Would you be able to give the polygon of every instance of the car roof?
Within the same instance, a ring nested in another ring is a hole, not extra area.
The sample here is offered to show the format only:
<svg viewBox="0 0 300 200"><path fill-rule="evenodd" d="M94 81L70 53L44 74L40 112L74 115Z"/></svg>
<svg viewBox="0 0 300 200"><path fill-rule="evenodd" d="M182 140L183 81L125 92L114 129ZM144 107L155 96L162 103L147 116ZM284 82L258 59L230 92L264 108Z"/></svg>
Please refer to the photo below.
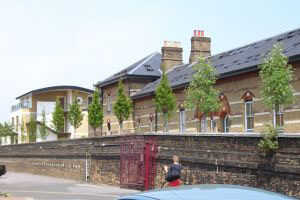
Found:
<svg viewBox="0 0 300 200"><path fill-rule="evenodd" d="M207 185L197 185L173 188L162 189L139 193L135 195L121 198L119 199L137 199L144 200L148 199L165 200L261 200L266 200L270 199L275 200L288 200L295 199L290 197L280 194L264 190L249 187L233 185L231 185L205 184Z"/></svg>

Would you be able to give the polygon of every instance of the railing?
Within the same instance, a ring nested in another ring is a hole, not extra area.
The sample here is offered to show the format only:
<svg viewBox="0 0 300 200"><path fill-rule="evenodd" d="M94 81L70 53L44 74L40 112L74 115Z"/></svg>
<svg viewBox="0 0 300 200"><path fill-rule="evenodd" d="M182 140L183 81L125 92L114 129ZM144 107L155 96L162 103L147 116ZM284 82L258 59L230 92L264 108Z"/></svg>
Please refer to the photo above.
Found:
<svg viewBox="0 0 300 200"><path fill-rule="evenodd" d="M80 108L83 109L87 109L89 104L87 101L82 101L84 102L79 103ZM65 103L64 106L64 110L65 112L69 111L69 108L71 104L69 103Z"/></svg>
<svg viewBox="0 0 300 200"><path fill-rule="evenodd" d="M20 109L29 109L30 107L29 102L21 102L16 104L12 106L11 107L11 112L14 112Z"/></svg>

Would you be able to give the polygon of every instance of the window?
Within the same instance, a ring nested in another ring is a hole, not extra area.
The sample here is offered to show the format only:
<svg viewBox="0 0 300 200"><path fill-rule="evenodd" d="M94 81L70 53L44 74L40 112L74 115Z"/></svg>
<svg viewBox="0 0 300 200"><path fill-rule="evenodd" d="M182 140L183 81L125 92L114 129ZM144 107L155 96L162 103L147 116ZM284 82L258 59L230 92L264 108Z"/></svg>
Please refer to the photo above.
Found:
<svg viewBox="0 0 300 200"><path fill-rule="evenodd" d="M210 126L211 132L215 132L216 130L215 131L216 126L216 122L212 117L210 120Z"/></svg>
<svg viewBox="0 0 300 200"><path fill-rule="evenodd" d="M222 122L223 128L224 133L228 133L229 131L230 123L228 113L223 119L223 124Z"/></svg>
<svg viewBox="0 0 300 200"><path fill-rule="evenodd" d="M136 122L139 133L141 129L141 118L139 115L136 119Z"/></svg>
<svg viewBox="0 0 300 200"><path fill-rule="evenodd" d="M150 132L153 132L153 115L154 114L150 113L149 118L150 128Z"/></svg>
<svg viewBox="0 0 300 200"><path fill-rule="evenodd" d="M94 97L90 96L88 98L88 104L89 106L92 102L93 98Z"/></svg>
<svg viewBox="0 0 300 200"><path fill-rule="evenodd" d="M246 132L250 132L253 131L254 127L254 120L253 105L253 101L251 100L245 102L245 128Z"/></svg>
<svg viewBox="0 0 300 200"><path fill-rule="evenodd" d="M185 110L181 110L179 113L180 121L180 132L185 132L186 126L185 114Z"/></svg>
<svg viewBox="0 0 300 200"><path fill-rule="evenodd" d="M282 110L279 110L276 115L276 118L275 115L275 109L273 112L273 122L276 126L277 127L282 127L284 124L284 114Z"/></svg>
<svg viewBox="0 0 300 200"><path fill-rule="evenodd" d="M200 128L201 132L206 132L207 128L207 123L205 115L203 113L201 120L201 124L200 122L201 126Z"/></svg>
<svg viewBox="0 0 300 200"><path fill-rule="evenodd" d="M58 97L60 103L62 108L65 110L65 97Z"/></svg>
<svg viewBox="0 0 300 200"><path fill-rule="evenodd" d="M107 98L107 113L111 113L112 109L111 95L109 94Z"/></svg>

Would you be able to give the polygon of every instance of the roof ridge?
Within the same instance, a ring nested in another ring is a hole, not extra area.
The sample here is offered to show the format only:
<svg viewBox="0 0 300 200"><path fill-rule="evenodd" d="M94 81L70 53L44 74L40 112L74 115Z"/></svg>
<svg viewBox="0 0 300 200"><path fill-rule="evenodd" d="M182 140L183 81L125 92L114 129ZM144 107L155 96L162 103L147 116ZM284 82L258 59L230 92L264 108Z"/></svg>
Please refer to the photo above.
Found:
<svg viewBox="0 0 300 200"><path fill-rule="evenodd" d="M298 28L296 29L290 30L283 33L277 34L270 37L267 37L263 39L255 41L255 42L248 43L244 45L234 48L230 49L226 51L225 51L212 55L209 57L207 58L210 58L220 55L227 53L231 51L233 51L247 46L252 45L256 43L262 42L269 39L272 39L281 35L283 35L287 34L291 32L300 31L300 28Z"/></svg>
<svg viewBox="0 0 300 200"><path fill-rule="evenodd" d="M139 68L139 67L143 65L148 61L154 56L159 53L156 51L154 52L147 57L146 58L146 59L134 68L127 73L127 74L131 74Z"/></svg>

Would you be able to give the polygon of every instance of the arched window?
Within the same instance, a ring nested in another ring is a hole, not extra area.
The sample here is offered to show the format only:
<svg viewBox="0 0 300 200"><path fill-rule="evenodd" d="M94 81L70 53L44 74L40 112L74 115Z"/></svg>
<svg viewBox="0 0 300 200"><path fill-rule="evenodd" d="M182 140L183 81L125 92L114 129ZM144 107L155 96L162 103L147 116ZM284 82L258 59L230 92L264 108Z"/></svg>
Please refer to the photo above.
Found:
<svg viewBox="0 0 300 200"><path fill-rule="evenodd" d="M112 104L111 95L109 92L107 95L107 112L108 114L111 113L112 109Z"/></svg>
<svg viewBox="0 0 300 200"><path fill-rule="evenodd" d="M136 119L136 122L139 133L141 129L141 118L139 115Z"/></svg>
<svg viewBox="0 0 300 200"><path fill-rule="evenodd" d="M229 131L230 123L229 116L230 115L226 114L223 119L222 121L223 131L224 133L228 133Z"/></svg>
<svg viewBox="0 0 300 200"><path fill-rule="evenodd" d="M154 121L153 113L150 113L149 118L150 132L153 132L153 119Z"/></svg>
<svg viewBox="0 0 300 200"><path fill-rule="evenodd" d="M253 106L253 102L254 94L249 91L247 91L242 97L242 98L244 101L245 109L244 113L245 125L245 132L252 132L254 129L254 117Z"/></svg>
<svg viewBox="0 0 300 200"><path fill-rule="evenodd" d="M231 113L230 106L227 97L223 94L221 94L220 97L220 102L221 106L219 112L218 111L218 115L220 119L220 121L219 126L221 130L218 130L225 133L228 133L230 129L231 123L230 118L229 120L229 116Z"/></svg>
<svg viewBox="0 0 300 200"><path fill-rule="evenodd" d="M108 134L111 134L111 122L109 118L107 121L107 128Z"/></svg>

